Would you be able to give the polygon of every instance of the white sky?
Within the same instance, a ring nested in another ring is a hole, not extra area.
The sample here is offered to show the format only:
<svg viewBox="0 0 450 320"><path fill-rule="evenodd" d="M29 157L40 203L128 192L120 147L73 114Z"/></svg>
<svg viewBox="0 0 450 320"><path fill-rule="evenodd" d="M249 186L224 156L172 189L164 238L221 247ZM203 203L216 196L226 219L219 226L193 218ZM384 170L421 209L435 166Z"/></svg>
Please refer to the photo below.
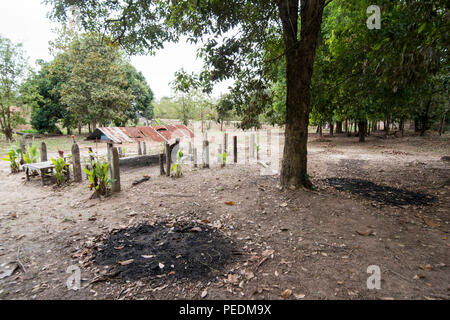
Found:
<svg viewBox="0 0 450 320"><path fill-rule="evenodd" d="M16 43L21 42L27 54L30 58L30 63L35 67L35 60L42 59L49 62L52 58L48 50L48 42L56 37L52 30L59 26L51 21L45 15L50 9L42 4L40 0L0 0L0 34ZM170 43L164 49L159 51L155 56L144 56L132 57L131 61L134 66L144 74L154 94L156 99L174 94L169 84L174 78L174 73L182 68L188 72L196 72L200 70L202 66L202 60L196 60L196 47L186 43L180 43L176 44ZM213 93L215 97L227 92L227 88L232 82L218 84Z"/></svg>

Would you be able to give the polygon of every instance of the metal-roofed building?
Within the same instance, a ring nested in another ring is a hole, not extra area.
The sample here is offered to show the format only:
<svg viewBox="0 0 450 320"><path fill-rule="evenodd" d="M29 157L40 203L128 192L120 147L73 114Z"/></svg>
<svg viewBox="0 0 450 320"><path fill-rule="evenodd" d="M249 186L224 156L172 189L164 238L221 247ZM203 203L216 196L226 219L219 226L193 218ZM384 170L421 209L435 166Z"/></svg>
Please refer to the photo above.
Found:
<svg viewBox="0 0 450 320"><path fill-rule="evenodd" d="M98 128L85 139L88 140L95 140L99 142L103 142L117 144L139 142L143 141L159 143L174 140L177 138L193 138L194 134L190 129L183 125L160 125L158 126L121 127L102 127Z"/></svg>

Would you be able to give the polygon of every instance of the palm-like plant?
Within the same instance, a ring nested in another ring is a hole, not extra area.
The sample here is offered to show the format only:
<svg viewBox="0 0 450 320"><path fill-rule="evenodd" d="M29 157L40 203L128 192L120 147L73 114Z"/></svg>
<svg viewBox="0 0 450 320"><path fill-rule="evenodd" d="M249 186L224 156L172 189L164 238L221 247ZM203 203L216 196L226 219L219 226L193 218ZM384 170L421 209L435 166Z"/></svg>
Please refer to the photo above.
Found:
<svg viewBox="0 0 450 320"><path fill-rule="evenodd" d="M27 164L36 163L38 159L39 153L37 150L37 146L28 146L23 156L23 159Z"/></svg>
<svg viewBox="0 0 450 320"><path fill-rule="evenodd" d="M62 185L66 180L66 176L69 169L69 165L68 164L64 159L65 158L57 158L56 160L52 158L51 160L55 167L55 176L57 180L57 185Z"/></svg>
<svg viewBox="0 0 450 320"><path fill-rule="evenodd" d="M3 161L7 161L11 163L10 164L11 173L15 173L19 172L20 166L20 164L18 160L20 156L20 148L15 148L11 147L11 148L4 158L2 158Z"/></svg>
<svg viewBox="0 0 450 320"><path fill-rule="evenodd" d="M109 192L111 183L115 181L115 179L109 178L109 173L110 163L106 162L104 158L95 157L91 162L91 169L84 168L84 171L87 175L88 179L90 182L89 188L96 190L92 196L92 197L107 196Z"/></svg>

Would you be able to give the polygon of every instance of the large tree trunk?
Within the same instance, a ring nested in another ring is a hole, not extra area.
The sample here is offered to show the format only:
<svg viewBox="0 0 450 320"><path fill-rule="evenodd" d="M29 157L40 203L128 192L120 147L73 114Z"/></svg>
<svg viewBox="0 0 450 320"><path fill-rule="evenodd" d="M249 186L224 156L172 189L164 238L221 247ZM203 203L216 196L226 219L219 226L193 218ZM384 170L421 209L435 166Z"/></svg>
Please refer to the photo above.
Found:
<svg viewBox="0 0 450 320"><path fill-rule="evenodd" d="M444 131L445 125L446 113L444 113L442 117L439 129L439 136L441 136Z"/></svg>
<svg viewBox="0 0 450 320"><path fill-rule="evenodd" d="M312 186L307 174L307 145L309 118L310 87L317 41L320 30L324 5L325 0L301 0L301 23L300 40L298 40L298 22L299 0L278 0L277 4L283 29L283 38L286 60L286 84L287 88L286 109L285 144L280 178L282 187L291 186L297 187L304 186L309 188Z"/></svg>
<svg viewBox="0 0 450 320"><path fill-rule="evenodd" d="M7 142L12 142L13 140L13 130L10 129L10 128L7 128L3 129L3 132L5 136Z"/></svg>
<svg viewBox="0 0 450 320"><path fill-rule="evenodd" d="M342 121L337 121L336 126L336 133L338 134L342 134L342 126L343 128L342 124Z"/></svg>
<svg viewBox="0 0 450 320"><path fill-rule="evenodd" d="M365 142L366 128L366 121L364 120L359 120L358 125L359 138L359 142Z"/></svg>
<svg viewBox="0 0 450 320"><path fill-rule="evenodd" d="M332 123L329 124L330 128L330 132L329 130L330 134L330 137L333 137L334 135L334 124Z"/></svg>

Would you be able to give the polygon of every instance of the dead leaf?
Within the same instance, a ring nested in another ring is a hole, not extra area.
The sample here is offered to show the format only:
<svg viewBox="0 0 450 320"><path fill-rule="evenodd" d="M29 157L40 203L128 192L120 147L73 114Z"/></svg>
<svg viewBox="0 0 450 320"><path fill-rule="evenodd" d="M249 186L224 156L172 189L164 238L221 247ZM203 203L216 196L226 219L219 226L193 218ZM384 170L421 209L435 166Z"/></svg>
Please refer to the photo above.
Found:
<svg viewBox="0 0 450 320"><path fill-rule="evenodd" d="M116 250L122 250L124 247L124 245L121 246L113 248Z"/></svg>
<svg viewBox="0 0 450 320"><path fill-rule="evenodd" d="M201 296L201 298L205 298L206 297L208 293L207 290L203 290L205 291L202 291Z"/></svg>
<svg viewBox="0 0 450 320"><path fill-rule="evenodd" d="M159 268L162 269L164 268L164 264L160 263L159 264Z"/></svg>
<svg viewBox="0 0 450 320"><path fill-rule="evenodd" d="M175 271L172 271L168 273L168 276L174 275L175 273Z"/></svg>
<svg viewBox="0 0 450 320"><path fill-rule="evenodd" d="M199 227L195 227L193 228L192 228L188 231L191 232L200 232L203 230Z"/></svg>
<svg viewBox="0 0 450 320"><path fill-rule="evenodd" d="M304 294L294 294L295 298L299 300L302 299L304 299L306 295Z"/></svg>
<svg viewBox="0 0 450 320"><path fill-rule="evenodd" d="M228 201L224 203L227 205L233 205L236 203L233 201Z"/></svg>
<svg viewBox="0 0 450 320"><path fill-rule="evenodd" d="M19 268L19 264L17 262L13 262L13 263L6 264L2 264L0 267L1 267L0 279L2 279L10 276Z"/></svg>
<svg viewBox="0 0 450 320"><path fill-rule="evenodd" d="M204 219L200 221L204 224L208 224L211 222L207 219Z"/></svg>
<svg viewBox="0 0 450 320"><path fill-rule="evenodd" d="M232 274L228 274L228 278L227 278L229 283L233 284L237 284L238 282L238 275Z"/></svg>
<svg viewBox="0 0 450 320"><path fill-rule="evenodd" d="M270 255L274 254L275 251L273 250L265 250L264 252L263 250L262 256L265 257L272 256Z"/></svg>
<svg viewBox="0 0 450 320"><path fill-rule="evenodd" d="M155 257L155 255L141 255L141 257L145 259L149 259Z"/></svg>
<svg viewBox="0 0 450 320"><path fill-rule="evenodd" d="M130 264L134 262L134 259L131 259L123 261L118 261L119 264L123 266Z"/></svg>
<svg viewBox="0 0 450 320"><path fill-rule="evenodd" d="M245 272L245 276L247 280L251 280L255 276L253 272Z"/></svg>
<svg viewBox="0 0 450 320"><path fill-rule="evenodd" d="M423 266L420 266L421 269L426 271L430 271L432 270L432 266L429 264L427 264Z"/></svg>
<svg viewBox="0 0 450 320"><path fill-rule="evenodd" d="M424 221L429 227L434 228L439 228L440 226L440 224L434 222L424 217L423 218Z"/></svg>
<svg viewBox="0 0 450 320"><path fill-rule="evenodd" d="M282 292L281 297L285 299L289 297L290 295L291 297L292 291L291 289L286 289L286 290Z"/></svg>
<svg viewBox="0 0 450 320"><path fill-rule="evenodd" d="M373 234L373 231L370 230L366 232L356 231L359 235L364 236L369 236Z"/></svg>
<svg viewBox="0 0 450 320"><path fill-rule="evenodd" d="M425 278L425 276L420 274L418 274L414 276L413 279L416 280Z"/></svg>

